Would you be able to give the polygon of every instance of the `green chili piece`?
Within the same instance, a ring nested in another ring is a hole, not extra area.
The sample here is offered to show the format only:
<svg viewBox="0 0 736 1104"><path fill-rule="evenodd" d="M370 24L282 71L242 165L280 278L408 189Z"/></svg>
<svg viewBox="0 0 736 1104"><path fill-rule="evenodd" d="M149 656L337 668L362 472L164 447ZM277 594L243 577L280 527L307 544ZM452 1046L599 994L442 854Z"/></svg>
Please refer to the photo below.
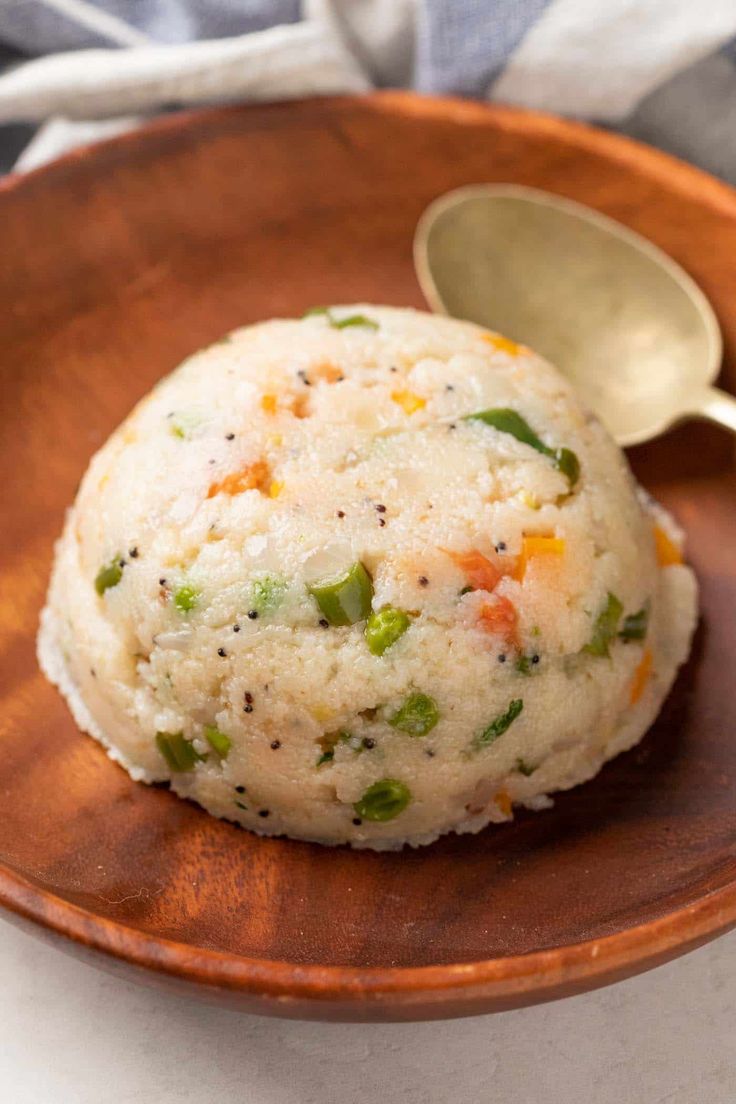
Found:
<svg viewBox="0 0 736 1104"><path fill-rule="evenodd" d="M553 461L555 468L565 475L571 488L577 483L580 473L580 465L577 455L571 450L567 448L552 449L544 443L520 414L511 408L494 408L465 416L464 421L478 421L511 435L521 442L530 446Z"/></svg>
<svg viewBox="0 0 736 1104"><path fill-rule="evenodd" d="M519 656L514 665L516 671L523 676L531 676L539 666L541 656L537 652L530 654L523 654Z"/></svg>
<svg viewBox="0 0 736 1104"><path fill-rule="evenodd" d="M173 413L168 416L170 433L175 437L181 440L187 440L194 429L199 427L202 421L201 416L190 411L183 411L185 412Z"/></svg>
<svg viewBox="0 0 736 1104"><path fill-rule="evenodd" d="M437 724L440 716L436 701L427 695L419 692L410 695L396 713L390 718L388 723L393 727L414 737L421 737L430 732Z"/></svg>
<svg viewBox="0 0 736 1104"><path fill-rule="evenodd" d="M590 642L584 646L583 651L597 657L605 657L609 655L609 644L616 635L619 620L623 611L623 605L615 595L609 592L605 604L596 617Z"/></svg>
<svg viewBox="0 0 736 1104"><path fill-rule="evenodd" d="M114 559L108 564L102 567L96 575L94 583L97 594L102 596L105 591L118 585L122 578L123 572L123 562L119 557Z"/></svg>
<svg viewBox="0 0 736 1104"><path fill-rule="evenodd" d="M571 489L574 487L578 481L580 474L580 465L578 457L572 450L563 447L553 451L554 465L568 480Z"/></svg>
<svg viewBox="0 0 736 1104"><path fill-rule="evenodd" d="M248 605L250 610L255 610L259 615L264 616L275 611L282 603L288 585L286 580L279 576L271 574L263 574L253 579L249 590Z"/></svg>
<svg viewBox="0 0 736 1104"><path fill-rule="evenodd" d="M368 619L364 632L365 638L370 652L376 656L382 656L406 631L410 624L410 619L406 611L388 606L377 612L373 612Z"/></svg>
<svg viewBox="0 0 736 1104"><path fill-rule="evenodd" d="M529 764L521 758L518 758L516 762L516 766L519 773L526 777L529 777L536 771L537 767Z"/></svg>
<svg viewBox="0 0 736 1104"><path fill-rule="evenodd" d="M401 813L407 807L411 800L411 790L401 781L387 778L373 783L363 794L353 807L358 816L366 820L380 822L393 819Z"/></svg>
<svg viewBox="0 0 736 1104"><path fill-rule="evenodd" d="M336 319L331 316L329 317L330 325L336 329L343 329L357 326L369 328L376 331L379 327L377 322L361 314L356 314L340 319Z"/></svg>
<svg viewBox="0 0 736 1104"><path fill-rule="evenodd" d="M509 408L495 408L482 411L465 416L464 420L479 421L500 431L511 435L521 442L526 444L542 453L547 453L547 447L532 429L523 417L514 410Z"/></svg>
<svg viewBox="0 0 736 1104"><path fill-rule="evenodd" d="M514 699L510 703L506 711L498 716L487 728L474 739L473 746L479 748L488 746L494 742L507 731L510 726L523 710L523 699Z"/></svg>
<svg viewBox="0 0 736 1104"><path fill-rule="evenodd" d="M317 306L308 310L302 315L302 319L314 316L325 316L330 326L336 329L343 329L357 326L366 327L375 330L379 329L379 324L374 320L362 314L354 314L341 319L335 318L330 308Z"/></svg>
<svg viewBox="0 0 736 1104"><path fill-rule="evenodd" d="M647 633L650 608L648 602L640 610L633 614L629 615L624 619L622 627L618 635L622 639L626 641L639 640L645 639Z"/></svg>
<svg viewBox="0 0 736 1104"><path fill-rule="evenodd" d="M370 615L373 595L373 587L371 577L361 562L355 562L344 575L323 580L308 587L308 591L315 599L324 618L333 626L349 625L365 619Z"/></svg>
<svg viewBox="0 0 736 1104"><path fill-rule="evenodd" d="M157 732L155 740L158 748L171 770L175 772L187 772L193 770L197 762L203 761L206 757L199 754L190 740L185 739L182 732L172 734L163 732Z"/></svg>
<svg viewBox="0 0 736 1104"><path fill-rule="evenodd" d="M178 611L182 613L186 613L192 610L197 604L200 594L198 590L189 584L184 584L177 589L174 594L174 604Z"/></svg>
<svg viewBox="0 0 736 1104"><path fill-rule="evenodd" d="M316 763L316 767L320 767L324 764L333 760L336 746L339 743L345 743L352 746L351 742L354 738L350 732L346 730L338 730L337 732L329 733L324 735L319 742L323 749L321 754ZM363 750L362 746L352 748L359 753Z"/></svg>
<svg viewBox="0 0 736 1104"><path fill-rule="evenodd" d="M231 748L232 741L227 735L219 731L216 726L205 725L204 728L204 734L207 741L214 751L221 759L226 759Z"/></svg>

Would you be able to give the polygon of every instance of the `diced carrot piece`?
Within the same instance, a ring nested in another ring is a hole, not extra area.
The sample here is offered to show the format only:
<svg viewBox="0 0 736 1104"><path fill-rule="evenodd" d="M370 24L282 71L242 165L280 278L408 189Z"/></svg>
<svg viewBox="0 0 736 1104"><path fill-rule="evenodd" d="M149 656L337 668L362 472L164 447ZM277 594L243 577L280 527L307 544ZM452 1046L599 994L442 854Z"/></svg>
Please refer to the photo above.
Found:
<svg viewBox="0 0 736 1104"><path fill-rule="evenodd" d="M410 415L426 406L426 400L412 391L395 391L391 393L391 399L403 408L406 414Z"/></svg>
<svg viewBox="0 0 736 1104"><path fill-rule="evenodd" d="M442 549L452 560L455 565L463 572L471 586L475 589L491 591L495 588L502 575L500 569L491 561L475 549L463 553L452 550Z"/></svg>
<svg viewBox="0 0 736 1104"><path fill-rule="evenodd" d="M291 410L295 417L302 419L307 417L309 413L309 396L306 394L299 394L293 400L291 406Z"/></svg>
<svg viewBox="0 0 736 1104"><path fill-rule="evenodd" d="M344 377L340 368L330 362L323 362L309 368L308 372L310 379L321 379L329 384L333 384L341 381Z"/></svg>
<svg viewBox="0 0 736 1104"><path fill-rule="evenodd" d="M512 802L510 796L506 790L501 790L496 793L494 799L495 803L501 812L506 816L510 816L512 812Z"/></svg>
<svg viewBox="0 0 736 1104"><path fill-rule="evenodd" d="M533 557L542 556L548 557L553 556L561 557L565 554L566 541L561 538L538 536L523 536L521 552L514 567L513 576L517 581L523 581L529 562Z"/></svg>
<svg viewBox="0 0 736 1104"><path fill-rule="evenodd" d="M524 347L511 339L499 334L490 333L482 334L482 339L492 346L495 350L505 352L511 356L517 356L522 352Z"/></svg>
<svg viewBox="0 0 736 1104"><path fill-rule="evenodd" d="M631 686L630 695L630 704L634 705L639 701L644 691L651 674L653 658L651 650L648 647L644 652L641 660L635 672Z"/></svg>
<svg viewBox="0 0 736 1104"><path fill-rule="evenodd" d="M660 525L654 524L654 535L657 557L659 565L664 567L675 564L681 564L683 560L682 554L679 548Z"/></svg>
<svg viewBox="0 0 736 1104"><path fill-rule="evenodd" d="M270 415L275 414L277 409L277 396L268 392L261 397L260 405L264 412Z"/></svg>
<svg viewBox="0 0 736 1104"><path fill-rule="evenodd" d="M497 597L494 601L483 604L479 612L479 621L482 628L490 633L502 636L510 643L516 644L516 634L518 617L516 608L507 597Z"/></svg>
<svg viewBox="0 0 736 1104"><path fill-rule="evenodd" d="M258 489L263 491L270 475L268 466L264 461L259 460L237 472L231 473L222 479L210 485L207 496L208 500L220 493L228 494L234 496L252 489Z"/></svg>

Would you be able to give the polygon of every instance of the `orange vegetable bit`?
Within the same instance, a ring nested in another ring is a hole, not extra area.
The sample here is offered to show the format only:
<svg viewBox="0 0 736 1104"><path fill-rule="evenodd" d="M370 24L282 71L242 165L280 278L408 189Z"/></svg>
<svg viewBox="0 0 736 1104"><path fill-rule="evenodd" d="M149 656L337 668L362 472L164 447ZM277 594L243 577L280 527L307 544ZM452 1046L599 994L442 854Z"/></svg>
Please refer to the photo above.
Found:
<svg viewBox="0 0 736 1104"><path fill-rule="evenodd" d="M640 700L651 675L653 659L651 650L648 647L644 652L641 660L634 674L631 686L630 695L630 704L634 705Z"/></svg>
<svg viewBox="0 0 736 1104"><path fill-rule="evenodd" d="M493 333L487 333L482 335L482 339L494 348L495 350L504 352L513 357L517 356L524 350L524 346L502 335Z"/></svg>
<svg viewBox="0 0 736 1104"><path fill-rule="evenodd" d="M403 408L406 414L410 415L426 406L426 400L420 396L410 391L403 390L401 391L395 391L391 393L391 399Z"/></svg>
<svg viewBox="0 0 736 1104"><path fill-rule="evenodd" d="M660 525L654 524L654 535L657 557L659 565L663 567L675 564L681 564L683 560L682 554L679 548Z"/></svg>
<svg viewBox="0 0 736 1104"><path fill-rule="evenodd" d="M300 394L295 397L291 404L291 410L295 417L299 419L303 419L309 416L309 396L306 394Z"/></svg>
<svg viewBox="0 0 736 1104"><path fill-rule="evenodd" d="M532 558L540 556L551 557L561 557L565 554L566 542L562 538L539 536L524 536L522 542L522 549L514 567L513 576L517 581L523 581L529 562Z"/></svg>
<svg viewBox="0 0 736 1104"><path fill-rule="evenodd" d="M499 790L494 797L494 802L504 816L511 817L512 809L512 801L510 796L506 790Z"/></svg>
<svg viewBox="0 0 736 1104"><path fill-rule="evenodd" d="M441 549L465 575L470 585L475 589L492 591L502 576L500 569L491 561L475 549L463 553L445 549Z"/></svg>
<svg viewBox="0 0 736 1104"><path fill-rule="evenodd" d="M277 396L271 393L267 393L262 395L260 402L262 410L267 414L272 415L276 413L277 409Z"/></svg>
<svg viewBox="0 0 736 1104"><path fill-rule="evenodd" d="M331 362L326 361L313 366L308 369L308 375L311 380L318 379L324 380L327 384L332 384L343 381L344 377L342 370Z"/></svg>
<svg viewBox="0 0 736 1104"><path fill-rule="evenodd" d="M259 460L236 472L230 473L221 480L211 484L206 497L211 499L221 492L233 496L240 494L248 490L257 489L264 493L267 491L270 480L270 473L268 465L265 461Z"/></svg>
<svg viewBox="0 0 736 1104"><path fill-rule="evenodd" d="M496 597L493 602L484 603L479 612L479 624L487 632L504 637L509 643L516 644L518 616L516 608L507 597Z"/></svg>

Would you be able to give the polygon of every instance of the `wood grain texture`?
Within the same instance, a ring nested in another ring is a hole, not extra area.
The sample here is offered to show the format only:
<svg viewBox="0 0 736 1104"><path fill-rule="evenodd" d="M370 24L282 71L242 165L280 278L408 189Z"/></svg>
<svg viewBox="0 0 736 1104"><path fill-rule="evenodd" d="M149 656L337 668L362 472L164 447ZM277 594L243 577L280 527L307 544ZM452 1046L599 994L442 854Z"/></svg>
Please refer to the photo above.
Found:
<svg viewBox="0 0 736 1104"><path fill-rule="evenodd" d="M207 997L274 1014L360 1019L433 1017L503 1008L590 988L668 958L736 923L736 697L732 688L736 617L736 484L732 443L724 432L706 424L689 425L631 455L637 473L683 522L702 589L702 619L693 656L645 743L606 767L595 781L558 798L553 810L407 854L370 854L252 836L159 789L135 784L74 726L64 704L36 669L34 637L55 538L88 458L141 395L185 356L239 324L278 314L295 314L316 303L360 300L422 306L411 258L413 228L426 203L451 187L482 181L515 181L549 189L593 205L651 238L684 265L711 297L723 328L727 356L722 385L734 391L736 338L736 194L710 177L630 141L540 115L503 108L389 95L217 110L171 118L0 186L0 300L3 508L0 536L2 604L0 631L0 900L17 917L109 967L185 985Z"/></svg>

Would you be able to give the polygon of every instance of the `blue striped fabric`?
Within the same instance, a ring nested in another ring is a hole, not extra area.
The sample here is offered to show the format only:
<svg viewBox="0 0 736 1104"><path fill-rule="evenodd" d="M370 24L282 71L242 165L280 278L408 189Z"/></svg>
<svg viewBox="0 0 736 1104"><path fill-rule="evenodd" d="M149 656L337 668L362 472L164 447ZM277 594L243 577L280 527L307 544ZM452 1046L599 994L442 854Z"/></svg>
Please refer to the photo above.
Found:
<svg viewBox="0 0 736 1104"><path fill-rule="evenodd" d="M390 34L404 35L407 63L399 79L423 92L491 98L577 116L617 128L690 159L736 183L736 0L708 0L703 5L673 0L395 0L343 0L0 0L0 86L3 70L40 55L97 47L112 49L233 38L275 26L330 14L358 71L370 62L371 47L387 57L404 56ZM0 127L0 171L11 167L26 130L14 125ZM374 32L372 45L360 39L372 23ZM379 65L374 65L374 80L384 82ZM166 104L152 101L147 110L161 110ZM16 116L6 108L3 118L14 124ZM413 27L413 67L410 40ZM394 17L400 8L406 18Z"/></svg>
<svg viewBox="0 0 736 1104"><path fill-rule="evenodd" d="M85 6L99 9L117 18L121 23L141 31L154 42L164 44L241 35L276 25L295 22L301 18L301 0L88 0ZM115 36L95 30L77 14L73 5L66 11L43 0L0 0L0 40L30 56L93 47L114 47L122 44Z"/></svg>
<svg viewBox="0 0 736 1104"><path fill-rule="evenodd" d="M419 91L431 93L446 93L483 97L502 70L509 56L551 0L427 0L420 6L417 30L415 85Z"/></svg>

